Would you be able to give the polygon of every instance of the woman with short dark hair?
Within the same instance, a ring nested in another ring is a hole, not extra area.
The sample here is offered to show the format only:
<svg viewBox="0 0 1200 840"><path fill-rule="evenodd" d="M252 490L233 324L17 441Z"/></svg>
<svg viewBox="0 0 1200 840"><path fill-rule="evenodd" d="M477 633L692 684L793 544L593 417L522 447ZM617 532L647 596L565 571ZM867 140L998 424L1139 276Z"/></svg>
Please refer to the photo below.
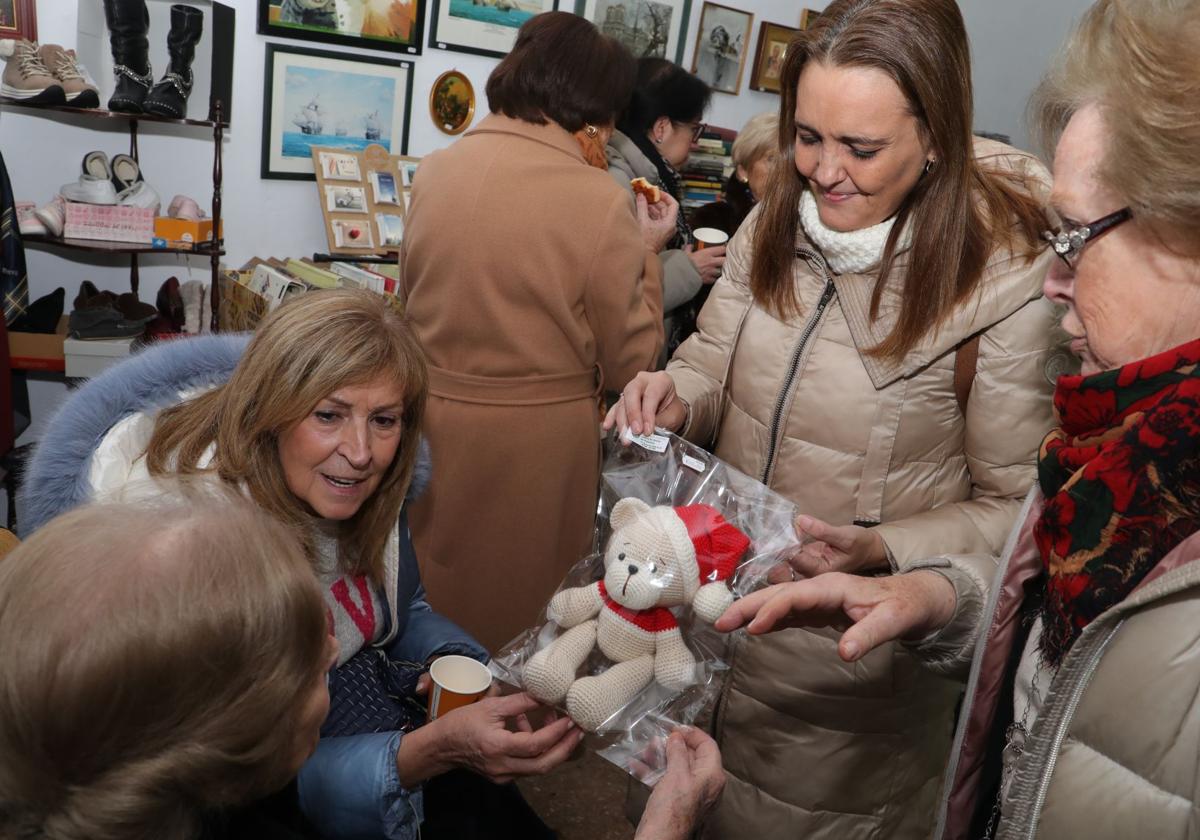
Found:
<svg viewBox="0 0 1200 840"><path fill-rule="evenodd" d="M401 258L405 308L428 354L431 387L425 428L437 468L431 490L412 510L413 532L431 601L493 650L532 623L570 566L590 550L600 466L599 396L605 388L617 389L656 360L662 341L661 267L657 253L674 234L677 203L669 197L654 205L632 200L606 173L604 144L633 87L636 63L626 49L579 16L551 11L522 25L513 50L498 64L486 86L491 113L450 147L425 157L416 176Z"/></svg>
<svg viewBox="0 0 1200 840"><path fill-rule="evenodd" d="M683 199L682 183L677 170L687 162L691 147L704 128L702 120L711 98L711 90L703 81L668 60L660 58L643 58L638 61L637 82L629 105L621 116L606 149L610 174L628 191L632 179L644 178L678 201ZM691 230L681 213L677 218L675 235L660 256L663 268L663 306L666 317L664 359L694 330L695 310L689 307L703 287L717 280L724 263L725 246L692 251Z"/></svg>

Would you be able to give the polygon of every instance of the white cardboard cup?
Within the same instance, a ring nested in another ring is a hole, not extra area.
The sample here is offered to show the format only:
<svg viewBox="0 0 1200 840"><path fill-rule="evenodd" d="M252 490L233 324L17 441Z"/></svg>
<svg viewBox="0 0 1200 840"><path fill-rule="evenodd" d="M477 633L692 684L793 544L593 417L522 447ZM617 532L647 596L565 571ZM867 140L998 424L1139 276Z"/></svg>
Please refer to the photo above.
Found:
<svg viewBox="0 0 1200 840"><path fill-rule="evenodd" d="M695 250L701 250L706 247L714 247L727 244L729 237L726 233L717 229L704 227L695 229L691 232L695 241Z"/></svg>

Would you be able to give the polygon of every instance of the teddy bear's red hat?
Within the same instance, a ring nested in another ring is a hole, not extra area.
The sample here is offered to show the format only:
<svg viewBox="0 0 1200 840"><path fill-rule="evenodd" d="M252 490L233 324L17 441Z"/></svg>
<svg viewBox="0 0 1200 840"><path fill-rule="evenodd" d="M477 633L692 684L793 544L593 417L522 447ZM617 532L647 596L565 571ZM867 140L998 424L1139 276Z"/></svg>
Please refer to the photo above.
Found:
<svg viewBox="0 0 1200 840"><path fill-rule="evenodd" d="M704 584L729 579L750 544L749 538L735 526L730 523L713 507L702 503L674 508L675 512L683 522L695 550L700 582Z"/></svg>

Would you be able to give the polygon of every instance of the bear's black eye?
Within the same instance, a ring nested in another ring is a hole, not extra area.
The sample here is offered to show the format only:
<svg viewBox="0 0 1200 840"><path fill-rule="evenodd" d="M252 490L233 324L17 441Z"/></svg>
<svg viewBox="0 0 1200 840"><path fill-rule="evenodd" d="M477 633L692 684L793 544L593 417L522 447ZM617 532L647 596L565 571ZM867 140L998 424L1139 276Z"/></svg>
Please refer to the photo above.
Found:
<svg viewBox="0 0 1200 840"><path fill-rule="evenodd" d="M626 557L625 553L623 552L622 552L618 554L618 560L620 561L624 561Z"/></svg>

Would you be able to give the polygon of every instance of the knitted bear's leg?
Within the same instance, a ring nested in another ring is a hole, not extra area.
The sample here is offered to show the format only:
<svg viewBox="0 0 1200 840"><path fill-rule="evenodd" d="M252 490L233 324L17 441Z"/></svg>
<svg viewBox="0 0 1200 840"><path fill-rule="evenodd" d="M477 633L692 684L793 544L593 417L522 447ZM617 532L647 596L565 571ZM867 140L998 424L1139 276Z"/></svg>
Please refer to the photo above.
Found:
<svg viewBox="0 0 1200 840"><path fill-rule="evenodd" d="M544 703L555 705L561 704L576 676L577 671L595 646L597 631L597 620L590 620L576 626L566 632L533 656L526 665L524 672L525 687L533 697Z"/></svg>
<svg viewBox="0 0 1200 840"><path fill-rule="evenodd" d="M572 685L567 695L567 709L571 718L585 731L594 732L644 688L654 676L654 657L650 654L616 664L597 676L581 678Z"/></svg>

